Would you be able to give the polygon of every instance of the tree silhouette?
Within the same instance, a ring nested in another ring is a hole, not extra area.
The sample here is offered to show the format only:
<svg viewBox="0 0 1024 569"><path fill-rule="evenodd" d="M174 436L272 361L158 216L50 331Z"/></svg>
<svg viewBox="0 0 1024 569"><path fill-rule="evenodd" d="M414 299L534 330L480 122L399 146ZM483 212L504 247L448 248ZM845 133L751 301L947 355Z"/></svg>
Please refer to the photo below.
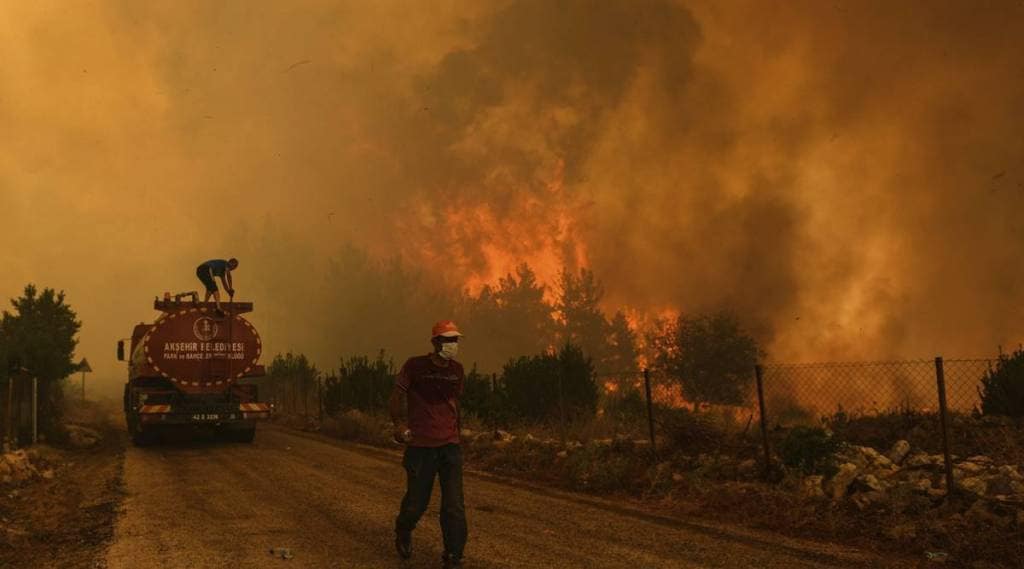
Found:
<svg viewBox="0 0 1024 569"><path fill-rule="evenodd" d="M77 368L73 357L81 322L76 319L76 313L65 302L65 294L48 288L39 293L34 285L30 284L25 287L23 296L10 300L15 312L4 311L0 327L0 341L4 346L2 351L6 353L6 369L26 368L31 375L39 379L39 424L41 432L51 437L59 434L62 414L63 393L61 382Z"/></svg>
<svg viewBox="0 0 1024 569"><path fill-rule="evenodd" d="M521 264L514 273L501 278L496 286L484 286L476 296L469 299L464 329L468 340L472 341L474 360L485 371L496 370L510 358L524 354L534 354L548 350L554 342L554 324L552 318L552 308L544 299L545 287L538 282L535 274L527 264Z"/></svg>
<svg viewBox="0 0 1024 569"><path fill-rule="evenodd" d="M725 312L692 316L681 315L671 324L662 323L652 340L655 352L655 362L680 383L684 396L692 402L736 405L745 403L748 399L753 378L753 369L760 353L756 341L744 332L733 315Z"/></svg>
<svg viewBox="0 0 1024 569"><path fill-rule="evenodd" d="M617 311L608 326L608 344L605 357L599 362L598 371L604 371L614 373L632 371L636 369L638 355L637 350L637 335L631 328L625 314L621 311Z"/></svg>
<svg viewBox="0 0 1024 569"><path fill-rule="evenodd" d="M593 359L604 372L609 355L609 343L610 327L599 305L604 295L603 286L589 269L583 268L577 273L564 269L559 276L558 296L555 306L561 320L559 329L561 342L574 344L582 349L584 353Z"/></svg>

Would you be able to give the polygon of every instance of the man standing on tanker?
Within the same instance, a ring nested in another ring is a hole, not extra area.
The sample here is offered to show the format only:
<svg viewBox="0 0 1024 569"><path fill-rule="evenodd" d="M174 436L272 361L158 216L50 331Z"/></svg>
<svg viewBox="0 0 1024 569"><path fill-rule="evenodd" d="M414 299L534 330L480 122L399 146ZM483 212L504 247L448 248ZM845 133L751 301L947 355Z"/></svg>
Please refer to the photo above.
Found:
<svg viewBox="0 0 1024 569"><path fill-rule="evenodd" d="M239 263L235 257L228 260L218 259L210 260L199 265L196 269L196 275L206 288L206 293L204 302L209 302L211 296L215 298L216 309L218 313L223 314L220 303L220 294L217 286L214 277L219 277L230 298L233 300L234 292L231 272L237 268Z"/></svg>
<svg viewBox="0 0 1024 569"><path fill-rule="evenodd" d="M433 353L408 359L400 370L389 400L389 410L395 430L394 440L407 444L402 461L407 477L407 485L395 526L397 552L406 560L412 555L412 532L428 505L432 493L435 477L439 477L441 496L440 521L444 545L442 560L444 569L461 567L461 561L468 534L463 495L462 472L463 457L460 442L460 423L459 402L465 379L463 367L456 359L461 334L453 321L443 320L434 325L431 335Z"/></svg>

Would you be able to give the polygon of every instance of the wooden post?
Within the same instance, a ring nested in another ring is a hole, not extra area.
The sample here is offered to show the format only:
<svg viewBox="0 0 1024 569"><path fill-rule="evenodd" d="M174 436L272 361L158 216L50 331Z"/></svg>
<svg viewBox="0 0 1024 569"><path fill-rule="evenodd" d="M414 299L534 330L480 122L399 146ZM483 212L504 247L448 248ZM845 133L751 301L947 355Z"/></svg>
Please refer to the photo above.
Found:
<svg viewBox="0 0 1024 569"><path fill-rule="evenodd" d="M322 424L324 420L323 390L323 386L322 377L318 376L316 380L317 382L318 404L318 418L320 423Z"/></svg>
<svg viewBox="0 0 1024 569"><path fill-rule="evenodd" d="M561 440L563 447L566 443L567 439L567 431L565 407L564 403L563 384L564 366L560 371L558 377L558 399L561 429Z"/></svg>
<svg viewBox="0 0 1024 569"><path fill-rule="evenodd" d="M755 373L760 419L760 426L762 437L764 458L765 462L765 479L769 478L771 470L771 460L770 447L767 429L766 407L765 403L763 385L763 368L759 365L755 365Z"/></svg>
<svg viewBox="0 0 1024 569"><path fill-rule="evenodd" d="M13 434L13 411L14 383L15 377L12 373L8 378L7 409L7 418L5 436L5 441L11 449L14 447Z"/></svg>
<svg viewBox="0 0 1024 569"><path fill-rule="evenodd" d="M34 377L32 379L32 444L35 445L38 440L38 378Z"/></svg>

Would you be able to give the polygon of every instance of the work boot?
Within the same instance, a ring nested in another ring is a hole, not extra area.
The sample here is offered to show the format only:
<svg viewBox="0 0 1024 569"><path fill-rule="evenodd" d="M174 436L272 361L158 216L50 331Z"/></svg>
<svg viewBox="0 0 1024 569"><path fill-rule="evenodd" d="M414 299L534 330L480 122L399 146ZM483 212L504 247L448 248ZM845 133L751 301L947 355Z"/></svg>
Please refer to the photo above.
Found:
<svg viewBox="0 0 1024 569"><path fill-rule="evenodd" d="M448 553L444 553L442 557L443 569L453 569L460 568L463 566L460 558L457 558Z"/></svg>
<svg viewBox="0 0 1024 569"><path fill-rule="evenodd" d="M409 559L412 554L411 532L409 531L396 530L395 544L397 552L402 559Z"/></svg>

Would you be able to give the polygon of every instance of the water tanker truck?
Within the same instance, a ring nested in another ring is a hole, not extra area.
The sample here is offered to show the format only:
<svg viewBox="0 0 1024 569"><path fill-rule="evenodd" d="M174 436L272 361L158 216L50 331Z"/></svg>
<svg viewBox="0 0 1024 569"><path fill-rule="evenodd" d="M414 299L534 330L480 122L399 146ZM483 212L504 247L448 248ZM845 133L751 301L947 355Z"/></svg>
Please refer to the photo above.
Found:
<svg viewBox="0 0 1024 569"><path fill-rule="evenodd" d="M224 303L224 312L217 311L214 303L186 302L166 296L154 301L154 308L161 313L152 324L140 323L133 328L128 355L128 380L124 389L124 408L128 430L136 446L156 442L162 433L191 426L211 428L226 439L239 442L252 442L258 420L270 418L271 406L258 401L257 386L246 379L264 376L264 367L258 363L262 347L257 330L241 315L253 311L252 303ZM118 360L125 361L125 339L118 342Z"/></svg>

